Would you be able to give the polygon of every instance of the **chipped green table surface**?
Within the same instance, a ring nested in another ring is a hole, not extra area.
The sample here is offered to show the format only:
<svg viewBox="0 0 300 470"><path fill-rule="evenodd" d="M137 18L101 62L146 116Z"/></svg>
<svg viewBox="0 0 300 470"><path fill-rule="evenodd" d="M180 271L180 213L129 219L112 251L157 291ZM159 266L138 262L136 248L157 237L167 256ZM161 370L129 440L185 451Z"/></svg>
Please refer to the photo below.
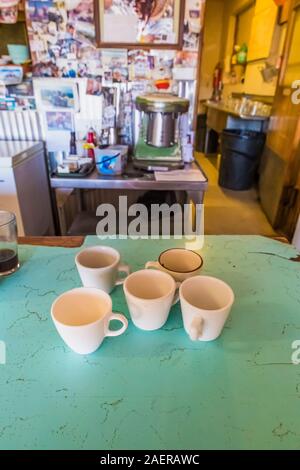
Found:
<svg viewBox="0 0 300 470"><path fill-rule="evenodd" d="M131 323L125 335L118 338L107 338L97 353L87 357L77 355L68 349L57 334L50 317L50 305L59 294L81 284L74 265L75 249L20 246L22 269L12 277L0 280L0 339L6 343L6 365L0 365L0 449L183 449L291 449L300 448L300 367L292 364L292 343L300 338L300 263L292 260L298 254L291 246L260 237L207 236L201 252L205 261L203 273L220 277L232 286L236 295L236 303L222 336L213 343L192 343L183 330L179 306L173 308L168 323L161 331L150 333L139 331ZM160 252L170 246L183 246L181 241L151 241L113 240L103 242L120 250L124 261L130 263L134 270L142 268L146 261L156 259ZM128 312L120 286L112 294L114 311ZM98 239L88 238L85 243L89 245L99 243Z"/></svg>

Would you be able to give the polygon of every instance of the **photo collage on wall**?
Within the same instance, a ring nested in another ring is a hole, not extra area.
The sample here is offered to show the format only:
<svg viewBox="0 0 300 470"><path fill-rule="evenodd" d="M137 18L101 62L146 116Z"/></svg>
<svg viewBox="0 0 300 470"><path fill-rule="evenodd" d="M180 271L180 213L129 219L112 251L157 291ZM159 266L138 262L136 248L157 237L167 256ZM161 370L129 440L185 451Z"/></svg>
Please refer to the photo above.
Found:
<svg viewBox="0 0 300 470"><path fill-rule="evenodd" d="M195 74L191 76L191 69L196 70L198 62L198 51L203 21L204 0L186 0L184 20L184 27L183 46L182 50L163 49L151 47L140 49L138 44L133 48L98 48L97 43L95 21L94 0L26 0L26 14L34 77L54 77L60 79L69 79L86 78L85 94L89 96L102 96L105 110L107 106L110 116L113 108L112 98L115 94L115 87L120 85L121 93L119 102L124 106L118 118L121 122L120 127L127 127L127 133L131 124L132 116L132 100L139 94L153 90L153 83L162 81L172 81L175 69L180 69L180 78L189 80L194 79ZM148 2L135 2L124 0L115 0L104 4L111 4L112 9L117 6L119 11L129 5L141 3L141 7ZM102 119L104 127L108 122L112 122L112 118L103 113ZM167 24L170 18L170 9L167 8L163 17Z"/></svg>
<svg viewBox="0 0 300 470"><path fill-rule="evenodd" d="M63 1L59 0L28 0L26 6L26 14L28 30L28 34L33 64L33 72L34 76L47 77L51 76L69 78L75 78L78 74L78 63L80 59L84 60L90 58L97 59L95 51L96 39L96 34L94 18L94 0L67 0Z"/></svg>

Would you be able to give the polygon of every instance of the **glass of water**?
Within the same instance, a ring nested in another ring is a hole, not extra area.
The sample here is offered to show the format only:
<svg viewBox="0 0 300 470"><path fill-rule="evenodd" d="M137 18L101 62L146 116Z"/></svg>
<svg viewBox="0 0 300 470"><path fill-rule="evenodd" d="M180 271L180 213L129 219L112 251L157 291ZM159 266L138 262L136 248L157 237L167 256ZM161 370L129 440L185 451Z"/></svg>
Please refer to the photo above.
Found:
<svg viewBox="0 0 300 470"><path fill-rule="evenodd" d="M6 276L15 272L19 267L18 253L17 232L17 227L16 218L14 214L10 212L0 210L0 276Z"/></svg>

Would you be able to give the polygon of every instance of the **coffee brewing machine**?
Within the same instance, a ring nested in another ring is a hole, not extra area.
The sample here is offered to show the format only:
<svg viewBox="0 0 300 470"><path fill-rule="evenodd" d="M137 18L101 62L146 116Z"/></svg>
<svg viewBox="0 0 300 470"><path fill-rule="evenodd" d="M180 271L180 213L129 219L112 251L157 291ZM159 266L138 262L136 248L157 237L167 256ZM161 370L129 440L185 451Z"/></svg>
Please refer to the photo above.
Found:
<svg viewBox="0 0 300 470"><path fill-rule="evenodd" d="M135 167L148 170L165 170L183 168L184 162L182 147L188 143L189 123L188 114L190 104L189 100L171 94L154 93L136 97L136 121L135 125L136 139L133 162Z"/></svg>

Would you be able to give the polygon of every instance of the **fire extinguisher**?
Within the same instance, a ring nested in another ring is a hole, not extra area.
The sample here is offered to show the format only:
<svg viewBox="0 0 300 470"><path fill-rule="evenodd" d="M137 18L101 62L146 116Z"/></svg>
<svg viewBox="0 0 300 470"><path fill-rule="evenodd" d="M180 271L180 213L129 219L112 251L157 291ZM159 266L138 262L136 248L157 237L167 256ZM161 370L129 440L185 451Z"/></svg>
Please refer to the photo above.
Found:
<svg viewBox="0 0 300 470"><path fill-rule="evenodd" d="M216 66L214 70L213 79L213 91L212 100L215 101L220 101L221 99L222 85L222 67L220 61Z"/></svg>

